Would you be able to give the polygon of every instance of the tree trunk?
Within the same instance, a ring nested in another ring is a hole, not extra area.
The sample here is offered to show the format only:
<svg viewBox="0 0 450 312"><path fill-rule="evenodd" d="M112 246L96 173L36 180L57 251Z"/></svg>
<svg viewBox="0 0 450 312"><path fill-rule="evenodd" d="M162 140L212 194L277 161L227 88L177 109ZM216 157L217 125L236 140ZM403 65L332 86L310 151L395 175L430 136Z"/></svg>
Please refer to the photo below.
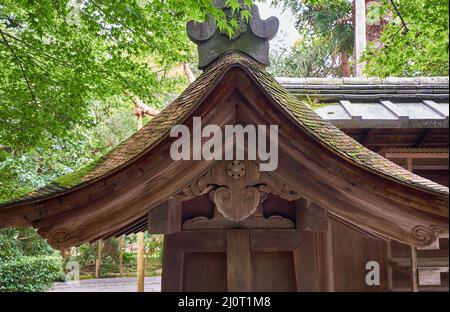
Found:
<svg viewBox="0 0 450 312"><path fill-rule="evenodd" d="M340 63L339 64L338 73L339 77L349 77L351 73L351 71L349 61L349 56L347 52L343 51L342 50L339 54Z"/></svg>
<svg viewBox="0 0 450 312"><path fill-rule="evenodd" d="M122 247L123 242L123 238L121 236L118 240L118 244L119 260L119 264L120 276L123 276L123 251L122 253L123 245Z"/></svg>
<svg viewBox="0 0 450 312"><path fill-rule="evenodd" d="M190 68L189 64L185 63L183 63L183 69L186 76L189 82L190 83L194 82L196 78L195 77L191 69Z"/></svg>
<svg viewBox="0 0 450 312"><path fill-rule="evenodd" d="M102 240L99 240L98 243L97 257L96 261L95 278L99 278L101 274L101 265L102 247Z"/></svg>
<svg viewBox="0 0 450 312"><path fill-rule="evenodd" d="M138 292L142 292L144 291L145 269L145 246L144 233L142 232L138 232L140 233L137 233L137 282L137 290Z"/></svg>

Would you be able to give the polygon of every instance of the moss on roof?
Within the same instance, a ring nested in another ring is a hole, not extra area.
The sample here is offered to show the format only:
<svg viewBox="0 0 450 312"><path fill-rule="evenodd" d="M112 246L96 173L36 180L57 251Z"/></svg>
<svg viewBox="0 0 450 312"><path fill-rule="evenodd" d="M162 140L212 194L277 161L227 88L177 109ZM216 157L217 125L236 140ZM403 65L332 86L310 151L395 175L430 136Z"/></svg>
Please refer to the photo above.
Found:
<svg viewBox="0 0 450 312"><path fill-rule="evenodd" d="M102 161L102 159L106 157L109 153L107 153L101 157L97 157L97 159L95 159L90 163L72 172L59 177L55 179L52 183L53 184L62 188L68 188L72 187L81 183L83 179L90 171L94 169L97 164Z"/></svg>

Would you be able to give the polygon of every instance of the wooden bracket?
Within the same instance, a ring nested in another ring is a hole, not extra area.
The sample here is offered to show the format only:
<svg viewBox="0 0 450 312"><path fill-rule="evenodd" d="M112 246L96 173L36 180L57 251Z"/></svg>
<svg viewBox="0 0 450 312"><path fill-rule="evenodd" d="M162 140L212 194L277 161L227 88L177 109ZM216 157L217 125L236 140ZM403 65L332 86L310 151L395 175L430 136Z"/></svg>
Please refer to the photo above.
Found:
<svg viewBox="0 0 450 312"><path fill-rule="evenodd" d="M296 212L296 226L298 230L309 231L313 231L326 232L328 228L328 212L324 209L306 199L302 198L295 202Z"/></svg>
<svg viewBox="0 0 450 312"><path fill-rule="evenodd" d="M181 230L182 208L181 200L177 199L170 199L163 203L158 206L151 209L148 213L148 232L152 234L169 234L177 232Z"/></svg>

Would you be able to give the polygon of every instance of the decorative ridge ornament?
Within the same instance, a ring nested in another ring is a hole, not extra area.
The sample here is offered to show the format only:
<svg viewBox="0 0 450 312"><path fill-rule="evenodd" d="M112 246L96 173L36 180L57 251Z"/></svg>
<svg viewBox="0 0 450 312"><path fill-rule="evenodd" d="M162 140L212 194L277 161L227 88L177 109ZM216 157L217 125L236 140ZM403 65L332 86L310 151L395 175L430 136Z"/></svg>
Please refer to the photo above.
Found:
<svg viewBox="0 0 450 312"><path fill-rule="evenodd" d="M186 26L188 37L198 46L199 69L204 69L218 57L228 51L235 50L243 52L262 64L267 66L270 64L269 59L269 42L277 33L279 26L279 20L275 17L271 17L265 20L261 20L258 8L255 4L251 7L244 5L242 7L250 12L250 16L248 21L243 20L239 14L232 13L230 8L225 6L225 0L219 0L215 2L215 6L224 11L228 20L235 18L238 22L238 27L231 38L226 34L219 31L214 20L211 17L207 20L200 23L193 21L189 21Z"/></svg>

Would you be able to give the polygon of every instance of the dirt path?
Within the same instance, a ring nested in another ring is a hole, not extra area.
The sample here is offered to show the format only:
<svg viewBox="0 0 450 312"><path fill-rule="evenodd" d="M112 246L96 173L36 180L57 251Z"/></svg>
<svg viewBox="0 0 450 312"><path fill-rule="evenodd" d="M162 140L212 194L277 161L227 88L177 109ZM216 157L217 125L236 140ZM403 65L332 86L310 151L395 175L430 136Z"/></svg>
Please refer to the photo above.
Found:
<svg viewBox="0 0 450 312"><path fill-rule="evenodd" d="M55 283L53 287L50 292L136 292L136 278L101 278L99 279L81 280L78 286L62 282ZM145 277L145 292L159 292L161 285L161 277Z"/></svg>

